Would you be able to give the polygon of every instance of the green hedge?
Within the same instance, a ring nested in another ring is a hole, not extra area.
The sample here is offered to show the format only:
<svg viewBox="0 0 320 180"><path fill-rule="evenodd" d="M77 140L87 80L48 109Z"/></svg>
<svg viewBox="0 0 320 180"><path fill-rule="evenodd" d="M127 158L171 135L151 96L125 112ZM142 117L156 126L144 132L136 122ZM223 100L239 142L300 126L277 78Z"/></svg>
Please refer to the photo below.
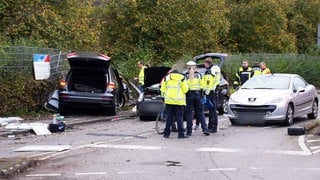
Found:
<svg viewBox="0 0 320 180"><path fill-rule="evenodd" d="M250 57L243 55L236 55L234 56L230 56L228 57L224 66L222 70L226 77L231 83L236 80L235 74L242 63L242 60L248 60L251 66L255 62L261 62L261 61L265 62L272 72L273 73L291 73L298 74L304 78L307 82L314 85L320 89L320 56L307 56L303 55L295 56L288 56L282 57L278 55L270 56L272 55L257 57L258 56Z"/></svg>
<svg viewBox="0 0 320 180"><path fill-rule="evenodd" d="M43 110L43 105L46 100L48 96L53 90L56 83L48 81L37 81L31 76L26 75L22 74L15 74L2 72L0 77L0 116L8 116L13 115L15 116L20 115L31 114Z"/></svg>

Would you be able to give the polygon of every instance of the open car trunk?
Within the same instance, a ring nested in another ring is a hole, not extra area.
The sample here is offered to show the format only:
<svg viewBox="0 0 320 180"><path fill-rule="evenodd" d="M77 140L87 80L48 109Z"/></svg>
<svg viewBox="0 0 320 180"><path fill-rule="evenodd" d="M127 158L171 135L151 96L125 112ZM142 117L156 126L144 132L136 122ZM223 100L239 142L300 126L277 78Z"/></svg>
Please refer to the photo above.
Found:
<svg viewBox="0 0 320 180"><path fill-rule="evenodd" d="M92 68L88 69L76 69L72 71L69 77L68 82L68 90L72 91L83 92L100 93L104 93L106 90L106 85L107 79L105 75L106 74L105 70L99 69L95 69Z"/></svg>

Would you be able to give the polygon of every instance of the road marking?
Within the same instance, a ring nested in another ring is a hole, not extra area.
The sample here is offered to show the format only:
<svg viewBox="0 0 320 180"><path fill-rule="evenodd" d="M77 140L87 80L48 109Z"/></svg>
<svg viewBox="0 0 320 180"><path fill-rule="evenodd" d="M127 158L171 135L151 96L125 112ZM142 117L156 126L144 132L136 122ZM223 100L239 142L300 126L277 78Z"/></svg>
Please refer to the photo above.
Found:
<svg viewBox="0 0 320 180"><path fill-rule="evenodd" d="M200 148L195 151L208 152L227 152L231 153L236 152L241 152L241 150L237 149L220 148L216 148L213 147L209 148Z"/></svg>
<svg viewBox="0 0 320 180"><path fill-rule="evenodd" d="M28 177L51 177L56 176L60 176L62 175L57 173L55 174L31 174L25 175Z"/></svg>
<svg viewBox="0 0 320 180"><path fill-rule="evenodd" d="M320 146L314 146L310 147L311 150L318 149L320 148Z"/></svg>
<svg viewBox="0 0 320 180"><path fill-rule="evenodd" d="M86 147L102 148L108 148L125 149L129 149L133 150L131 149L138 150L161 150L166 148L159 146L149 146L133 145L120 145L104 144L95 145L97 144L91 144L93 145L89 145Z"/></svg>
<svg viewBox="0 0 320 180"><path fill-rule="evenodd" d="M316 150L316 151L311 152L314 154L320 153L320 150Z"/></svg>
<svg viewBox="0 0 320 180"><path fill-rule="evenodd" d="M320 142L320 140L307 140L308 143L319 142Z"/></svg>
<svg viewBox="0 0 320 180"><path fill-rule="evenodd" d="M210 169L207 170L211 171L234 171L239 169L237 168L214 168Z"/></svg>
<svg viewBox="0 0 320 180"><path fill-rule="evenodd" d="M80 176L91 175L104 175L108 173L106 172L89 172L85 173L75 173L76 176Z"/></svg>
<svg viewBox="0 0 320 180"><path fill-rule="evenodd" d="M311 155L312 155L312 153L307 147L304 142L305 141L305 137L306 136L303 135L299 136L298 142L300 147L303 151L304 152L306 153L304 154Z"/></svg>

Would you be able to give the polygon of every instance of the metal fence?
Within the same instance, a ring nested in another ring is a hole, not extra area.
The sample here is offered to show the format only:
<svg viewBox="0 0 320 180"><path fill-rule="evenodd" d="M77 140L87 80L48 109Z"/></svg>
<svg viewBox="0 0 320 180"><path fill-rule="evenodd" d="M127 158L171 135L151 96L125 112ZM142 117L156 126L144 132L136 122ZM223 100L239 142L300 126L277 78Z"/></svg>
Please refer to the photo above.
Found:
<svg viewBox="0 0 320 180"><path fill-rule="evenodd" d="M50 64L50 79L55 80L61 76L65 75L69 68L69 64L66 60L66 56L67 52L64 52L57 49L47 48L32 47L20 46L0 46L0 72L11 73L15 73L19 72L25 74L34 75L33 64L33 54L46 54L50 55L51 59ZM227 69L232 68L238 67L241 63L240 62L245 59L251 62L257 61L259 62L263 61L267 62L273 62L277 60L287 60L289 65L291 66L291 62L297 61L313 61L318 63L320 59L320 56L313 56L302 54L282 54L260 53L241 53L239 54L229 54L225 65Z"/></svg>
<svg viewBox="0 0 320 180"><path fill-rule="evenodd" d="M50 77L49 79L53 80L57 79L61 75L65 74L68 69L68 63L66 63L66 52L59 51L58 49L48 48L31 47L21 46L0 46L0 72L11 73L22 73L26 75L34 75L33 60L33 54L46 54L50 56Z"/></svg>

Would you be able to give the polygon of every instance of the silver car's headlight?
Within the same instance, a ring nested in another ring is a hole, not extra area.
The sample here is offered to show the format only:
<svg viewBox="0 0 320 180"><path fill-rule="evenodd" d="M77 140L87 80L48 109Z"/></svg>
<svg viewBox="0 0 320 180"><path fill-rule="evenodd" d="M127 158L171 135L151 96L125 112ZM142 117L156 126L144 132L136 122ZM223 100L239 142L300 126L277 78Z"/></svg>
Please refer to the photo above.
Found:
<svg viewBox="0 0 320 180"><path fill-rule="evenodd" d="M231 96L229 99L229 103L239 103L241 102L237 101L237 99Z"/></svg>
<svg viewBox="0 0 320 180"><path fill-rule="evenodd" d="M284 100L282 97L278 97L272 100L267 102L268 103L278 103Z"/></svg>

